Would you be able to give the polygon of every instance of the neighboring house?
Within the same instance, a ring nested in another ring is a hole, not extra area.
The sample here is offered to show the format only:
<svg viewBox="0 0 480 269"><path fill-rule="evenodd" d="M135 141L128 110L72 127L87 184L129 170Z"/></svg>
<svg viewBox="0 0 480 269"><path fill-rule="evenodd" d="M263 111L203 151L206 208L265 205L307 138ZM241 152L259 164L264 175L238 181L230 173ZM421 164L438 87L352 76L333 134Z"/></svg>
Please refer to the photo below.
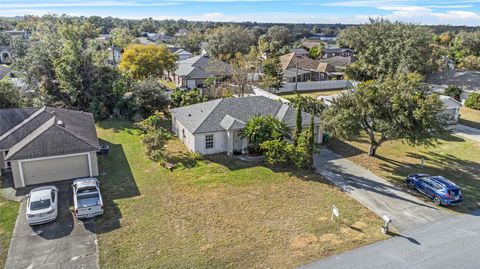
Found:
<svg viewBox="0 0 480 269"><path fill-rule="evenodd" d="M203 42L200 42L199 46L201 50L200 53L203 54L207 54L208 52L208 47L209 43L205 41L201 41Z"/></svg>
<svg viewBox="0 0 480 269"><path fill-rule="evenodd" d="M333 56L333 57L322 59L320 59L320 62L325 63L327 63L339 69L344 69L356 61L355 57L353 56L349 56L345 57L341 56Z"/></svg>
<svg viewBox="0 0 480 269"><path fill-rule="evenodd" d="M216 59L212 58L207 54L203 54L184 60L177 62L177 69L171 74L170 78L177 86L177 87L190 89L195 88L202 88L205 80L210 77L215 77L219 79L222 79L232 74L233 68L228 64Z"/></svg>
<svg viewBox="0 0 480 269"><path fill-rule="evenodd" d="M153 37L149 37L151 40L158 43L159 42L169 43L173 41L173 37L165 33L157 33L159 34L155 34Z"/></svg>
<svg viewBox="0 0 480 269"><path fill-rule="evenodd" d="M48 107L41 108L22 108L0 109L0 166L1 170L11 169L15 188L38 184L82 177L98 176L97 158L96 154L100 147L92 114L79 111Z"/></svg>
<svg viewBox="0 0 480 269"><path fill-rule="evenodd" d="M280 56L280 63L282 68L284 72L284 81L288 83L289 82L296 82L317 81L326 80L329 78L329 74L322 69L323 65L319 66L321 63L304 55L300 55L293 52L291 53Z"/></svg>
<svg viewBox="0 0 480 269"><path fill-rule="evenodd" d="M324 50L324 54L322 58L329 58L337 56L348 57L350 57L354 55L354 54L353 50L346 48L325 48Z"/></svg>
<svg viewBox="0 0 480 269"><path fill-rule="evenodd" d="M105 42L110 40L112 37L112 35L110 34L99 34L95 39L101 42Z"/></svg>
<svg viewBox="0 0 480 269"><path fill-rule="evenodd" d="M177 36L184 36L188 35L189 31L185 29L181 29L174 35Z"/></svg>
<svg viewBox="0 0 480 269"><path fill-rule="evenodd" d="M302 42L302 46L307 48L310 49L319 45L323 45L324 43L324 42L313 40L303 40Z"/></svg>
<svg viewBox="0 0 480 269"><path fill-rule="evenodd" d="M294 53L298 55L307 56L308 56L309 52L302 48L293 48L289 50L291 52L289 53Z"/></svg>
<svg viewBox="0 0 480 269"><path fill-rule="evenodd" d="M13 37L20 37L24 39L27 39L28 37L28 35L26 31L20 30L7 30L3 32L10 34Z"/></svg>
<svg viewBox="0 0 480 269"><path fill-rule="evenodd" d="M426 77L426 81L435 92L443 93L444 89L450 86L456 86L462 89L463 93L462 92L461 98L462 102L467 99L469 94L473 92L480 92L480 72L476 71L459 70L451 69L453 70L448 70L436 72L431 74Z"/></svg>
<svg viewBox="0 0 480 269"><path fill-rule="evenodd" d="M452 123L457 123L459 119L460 113L460 109L462 105L460 102L449 96L441 95L440 94L440 98L444 104L444 108L443 113L448 115L453 118L452 119Z"/></svg>
<svg viewBox="0 0 480 269"><path fill-rule="evenodd" d="M174 54L178 56L178 60L185 60L192 57L193 56L191 52L187 51L184 49L179 48L172 52L174 53Z"/></svg>
<svg viewBox="0 0 480 269"><path fill-rule="evenodd" d="M2 65L0 65L0 80L4 78L5 77L12 77L11 67L10 69L9 67Z"/></svg>
<svg viewBox="0 0 480 269"><path fill-rule="evenodd" d="M156 43L152 41L147 37L139 37L137 38L136 38L134 42L136 43L145 45L156 44Z"/></svg>
<svg viewBox="0 0 480 269"><path fill-rule="evenodd" d="M11 63L11 50L9 46L3 46L5 47L0 47L0 64L7 64Z"/></svg>
<svg viewBox="0 0 480 269"><path fill-rule="evenodd" d="M248 140L241 135L243 129L245 128L246 124L252 117L260 115L271 115L286 123L289 128L293 131L296 125L296 109L290 105L264 96L248 96L250 97L229 98L219 99L183 107L177 108L171 110L172 118L172 130L186 146L191 151L200 153L205 155L219 153L226 153L230 155L240 153L245 153L248 147ZM320 129L320 120L315 116L315 141L321 142ZM308 128L311 115L302 111L302 127Z"/></svg>

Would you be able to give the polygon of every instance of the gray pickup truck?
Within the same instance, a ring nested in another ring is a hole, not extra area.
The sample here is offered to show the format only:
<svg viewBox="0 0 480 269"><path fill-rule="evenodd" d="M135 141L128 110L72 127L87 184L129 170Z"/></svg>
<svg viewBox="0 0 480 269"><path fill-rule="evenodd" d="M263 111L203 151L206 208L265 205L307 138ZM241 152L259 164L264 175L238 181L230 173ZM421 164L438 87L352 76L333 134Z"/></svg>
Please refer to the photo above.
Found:
<svg viewBox="0 0 480 269"><path fill-rule="evenodd" d="M74 208L76 217L80 219L85 218L90 218L99 215L103 214L103 202L102 197L100 191L98 180L95 178L82 178L74 180L72 185L74 202Z"/></svg>

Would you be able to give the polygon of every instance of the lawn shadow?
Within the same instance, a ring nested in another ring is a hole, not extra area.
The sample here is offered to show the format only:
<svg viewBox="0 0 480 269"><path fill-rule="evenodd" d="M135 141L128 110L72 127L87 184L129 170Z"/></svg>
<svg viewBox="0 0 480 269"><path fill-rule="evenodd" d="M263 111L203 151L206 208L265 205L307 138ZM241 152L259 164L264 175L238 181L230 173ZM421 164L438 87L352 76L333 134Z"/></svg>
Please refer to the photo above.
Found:
<svg viewBox="0 0 480 269"><path fill-rule="evenodd" d="M140 192L137 186L129 164L121 144L113 144L103 140L100 143L109 144L110 150L108 155L99 155L99 170L100 174L99 178L104 205L104 214L97 219L96 224L96 233L105 233L117 229L121 227L120 221L122 217L122 213L115 202L115 200L135 197L140 195Z"/></svg>
<svg viewBox="0 0 480 269"><path fill-rule="evenodd" d="M357 156L363 154L367 153L366 152L350 144L338 139L332 138L331 138L329 142L327 144L327 148L329 148L333 150L337 153L346 158L351 157ZM353 140L361 143L367 141L362 139Z"/></svg>
<svg viewBox="0 0 480 269"><path fill-rule="evenodd" d="M107 130L111 130L115 133L117 133L121 131L125 131L129 134L133 134L132 131L133 123L129 121L124 121L112 118L107 120L98 122L97 125L103 129Z"/></svg>

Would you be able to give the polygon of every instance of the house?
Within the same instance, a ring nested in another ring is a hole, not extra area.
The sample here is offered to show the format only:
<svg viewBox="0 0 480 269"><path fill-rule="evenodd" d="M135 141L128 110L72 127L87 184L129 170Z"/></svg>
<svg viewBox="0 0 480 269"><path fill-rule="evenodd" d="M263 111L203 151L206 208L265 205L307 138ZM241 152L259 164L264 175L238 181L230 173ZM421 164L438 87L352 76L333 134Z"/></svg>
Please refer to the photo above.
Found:
<svg viewBox="0 0 480 269"><path fill-rule="evenodd" d="M289 50L291 52L289 53L294 53L298 55L307 56L308 56L309 52L302 48L293 48Z"/></svg>
<svg viewBox="0 0 480 269"><path fill-rule="evenodd" d="M296 109L290 105L264 96L247 96L249 97L226 98L209 101L188 106L177 108L171 110L172 118L172 130L186 146L190 151L205 154L226 153L230 155L237 153L245 153L248 147L248 140L241 135L243 129L245 128L246 124L252 117L260 115L271 115L282 121L284 121L292 131L296 125ZM315 126L315 141L321 142L320 131L320 120L316 116L314 120ZM302 111L302 124L304 128L308 128L311 115Z"/></svg>
<svg viewBox="0 0 480 269"><path fill-rule="evenodd" d="M169 43L173 41L173 37L165 33L158 33L151 37L149 37L151 40L158 43L159 42Z"/></svg>
<svg viewBox="0 0 480 269"><path fill-rule="evenodd" d="M134 42L135 43L146 45L152 44L156 44L156 43L152 41L147 37L139 37L135 39Z"/></svg>
<svg viewBox="0 0 480 269"><path fill-rule="evenodd" d="M20 30L5 30L7 31L3 31L13 37L20 37L24 39L27 39L28 37L28 35L26 31Z"/></svg>
<svg viewBox="0 0 480 269"><path fill-rule="evenodd" d="M324 43L324 42L313 40L303 40L302 42L302 46L307 48L310 49L317 46L325 44Z"/></svg>
<svg viewBox="0 0 480 269"><path fill-rule="evenodd" d="M324 50L324 54L322 58L328 58L336 56L349 57L354 55L354 54L353 50L346 48L325 48Z"/></svg>
<svg viewBox="0 0 480 269"><path fill-rule="evenodd" d="M0 65L0 80L4 78L4 77L8 77L11 78L12 76L12 72L11 68L8 67L3 65Z"/></svg>
<svg viewBox="0 0 480 269"><path fill-rule="evenodd" d="M452 123L457 123L459 119L460 113L460 109L462 105L460 102L449 96L441 95L440 96L441 101L444 103L443 115L444 113L452 118Z"/></svg>
<svg viewBox="0 0 480 269"><path fill-rule="evenodd" d="M191 52L187 51L184 49L179 48L172 52L174 53L174 54L178 56L178 60L185 60L192 57L193 56Z"/></svg>
<svg viewBox="0 0 480 269"><path fill-rule="evenodd" d="M467 99L469 94L473 92L480 92L480 71L473 71L453 69L446 70L437 72L427 75L426 79L426 83L435 91L441 93L449 86L456 86L463 90L461 97L462 102Z"/></svg>
<svg viewBox="0 0 480 269"><path fill-rule="evenodd" d="M333 56L333 57L321 59L319 61L323 63L327 63L339 69L344 69L348 66L355 62L356 60L354 56L349 56L345 57L341 56Z"/></svg>
<svg viewBox="0 0 480 269"><path fill-rule="evenodd" d="M9 46L2 46L4 47L0 47L0 64L7 64L11 63L11 50Z"/></svg>
<svg viewBox="0 0 480 269"><path fill-rule="evenodd" d="M100 147L92 114L79 111L48 107L40 108L22 108L0 109L0 157L0 170L11 170L15 188L25 187L25 186L82 177L98 176L97 158L96 154Z"/></svg>
<svg viewBox="0 0 480 269"><path fill-rule="evenodd" d="M169 78L177 85L177 87L190 89L195 88L203 88L204 83L207 78L214 77L222 79L232 74L233 70L232 66L219 60L212 58L207 54L203 54L183 60L177 62L177 68Z"/></svg>
<svg viewBox="0 0 480 269"><path fill-rule="evenodd" d="M300 55L293 52L288 54L283 55L279 58L281 66L284 72L284 82L297 82L316 81L327 80L329 76L328 73L318 69L320 62L312 59L304 55Z"/></svg>
<svg viewBox="0 0 480 269"><path fill-rule="evenodd" d="M177 36L184 36L188 35L189 31L185 29L181 29L174 35Z"/></svg>

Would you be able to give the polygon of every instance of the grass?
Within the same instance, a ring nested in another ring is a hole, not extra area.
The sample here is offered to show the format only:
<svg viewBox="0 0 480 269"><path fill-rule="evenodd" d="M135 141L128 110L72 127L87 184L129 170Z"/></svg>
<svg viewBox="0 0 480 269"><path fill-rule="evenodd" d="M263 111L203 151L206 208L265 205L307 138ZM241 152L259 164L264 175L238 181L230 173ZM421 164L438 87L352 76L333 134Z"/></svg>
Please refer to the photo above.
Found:
<svg viewBox="0 0 480 269"><path fill-rule="evenodd" d="M471 127L480 129L480 111L478 110L471 109L464 106L462 106L460 110L460 115L461 115L460 119L460 123Z"/></svg>
<svg viewBox="0 0 480 269"><path fill-rule="evenodd" d="M0 195L0 268L4 268L6 259L7 258L8 250L16 220L18 212L19 207L19 203L17 202L7 200Z"/></svg>
<svg viewBox="0 0 480 269"><path fill-rule="evenodd" d="M326 96L338 94L346 90L342 89L338 89L340 90L333 90L313 91L304 91L300 93L299 94L303 96L309 96L315 98L319 96ZM278 95L286 99L295 97L297 94L289 92L287 93L280 93L276 95Z"/></svg>
<svg viewBox="0 0 480 269"><path fill-rule="evenodd" d="M380 232L381 219L342 192L323 181L318 175L303 171L290 172L285 170L276 171L266 167L244 162L222 155L218 155L199 160L193 159L178 139L172 139L167 147L171 160L179 166L172 172L145 158L142 149L139 133L126 122L108 121L100 123L97 130L100 138L110 144L110 155L99 159L101 171L100 181L106 206L105 214L97 219L96 227L100 253L100 265L105 268L121 268L131 265L140 268L250 268L254 267L281 268L292 268L331 255L372 243L385 238ZM340 217L335 223L329 220L333 203L341 210Z"/></svg>
<svg viewBox="0 0 480 269"><path fill-rule="evenodd" d="M437 141L440 143L435 147L426 148L424 147L412 147L407 144L397 140L384 143L377 151L378 157L369 157L366 153L368 150L368 144L366 139L362 139L346 142L338 140L332 139L329 146L330 148L360 165L370 170L374 173L386 179L405 187L404 180L407 175L413 173L425 173L433 175L441 175L451 180L459 185L462 189L465 195L465 201L463 205L452 209L462 212L469 212L473 210L478 209L480 200L480 143L451 135ZM420 166L422 157L424 160L424 168Z"/></svg>

